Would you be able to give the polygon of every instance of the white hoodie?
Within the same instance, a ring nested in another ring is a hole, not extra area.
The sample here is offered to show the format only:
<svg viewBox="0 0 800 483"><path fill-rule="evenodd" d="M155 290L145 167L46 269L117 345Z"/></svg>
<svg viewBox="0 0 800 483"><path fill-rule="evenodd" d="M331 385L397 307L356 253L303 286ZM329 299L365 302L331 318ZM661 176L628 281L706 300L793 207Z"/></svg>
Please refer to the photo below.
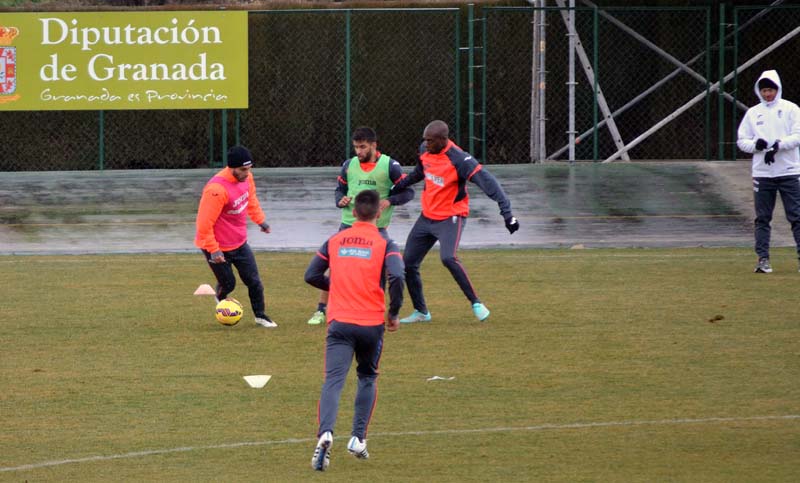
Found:
<svg viewBox="0 0 800 483"><path fill-rule="evenodd" d="M765 177L769 178L796 174L800 176L800 154L797 149L800 144L800 108L792 102L782 99L782 85L776 70L769 70L763 72L755 84L754 90L761 103L748 109L738 129L737 147L747 153L753 153L752 168L752 177ZM777 93L774 100L768 103L762 98L758 86L758 81L764 78L769 79L778 86ZM779 151L775 153L774 162L770 166L763 162L765 153L773 144L779 139ZM763 151L755 151L755 143L759 138L764 139L769 147Z"/></svg>

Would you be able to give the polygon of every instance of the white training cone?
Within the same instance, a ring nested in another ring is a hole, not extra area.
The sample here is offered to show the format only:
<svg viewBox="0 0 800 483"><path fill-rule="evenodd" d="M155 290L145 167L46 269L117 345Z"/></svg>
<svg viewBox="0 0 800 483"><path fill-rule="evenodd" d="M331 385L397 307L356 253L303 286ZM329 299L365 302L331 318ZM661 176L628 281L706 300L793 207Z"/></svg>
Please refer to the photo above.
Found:
<svg viewBox="0 0 800 483"><path fill-rule="evenodd" d="M248 375L243 377L250 387L255 388L263 388L271 378L271 375Z"/></svg>
<svg viewBox="0 0 800 483"><path fill-rule="evenodd" d="M208 284L202 284L195 290L194 295L215 295L216 293L214 289Z"/></svg>

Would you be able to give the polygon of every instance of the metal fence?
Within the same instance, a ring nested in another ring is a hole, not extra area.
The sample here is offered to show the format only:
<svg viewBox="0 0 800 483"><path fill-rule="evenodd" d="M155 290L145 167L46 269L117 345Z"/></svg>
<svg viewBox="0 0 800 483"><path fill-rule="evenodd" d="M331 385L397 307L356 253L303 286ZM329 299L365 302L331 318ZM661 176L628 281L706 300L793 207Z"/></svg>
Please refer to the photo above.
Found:
<svg viewBox="0 0 800 483"><path fill-rule="evenodd" d="M539 9L521 8L493 8L486 11L487 55L485 158L498 162L511 162L516 159L568 159L570 135L569 87L574 84L574 159L604 159L678 108L689 97L708 88L710 75L708 49L710 12L708 8L569 9L552 7ZM673 124L667 125L627 153L633 159L706 159L710 143L706 119L710 108L707 102L698 105ZM568 55L570 27L566 17L574 11L574 34L579 55L575 55L574 80L570 81ZM542 114L530 115L537 110L531 96L538 86L534 79L544 81L539 100L544 106ZM539 122L544 125L541 149L530 141ZM540 46L543 53L541 65L533 68L534 44ZM532 41L537 25L546 25L546 35L537 42Z"/></svg>
<svg viewBox="0 0 800 483"><path fill-rule="evenodd" d="M350 133L359 124L376 127L381 150L399 159L414 159L424 126L433 119L442 119L451 124L455 135L460 137L459 9L388 9L257 11L249 14L249 109L241 111L204 111L196 110L73 112L0 112L0 130L5 134L0 154L0 171L221 167L226 147L234 143L246 144L255 154L259 166L334 166L351 154Z"/></svg>
<svg viewBox="0 0 800 483"><path fill-rule="evenodd" d="M793 100L800 66L789 53L797 50L800 6L739 7L599 8L587 0L570 9L563 0L554 0L545 7L465 7L458 9L381 9L254 11L249 14L249 108L241 111L119 111L1 112L0 121L3 143L0 153L0 171L208 167L221 165L227 145L241 142L254 150L259 166L335 166L351 154L349 136L354 127L367 124L378 129L380 149L407 163L413 159L425 124L436 118L449 122L457 142L485 163L524 163L551 160L672 159L730 159L737 156L734 130L745 108L755 102L751 86L762 70L776 67L785 80L784 97ZM575 42L574 78L570 76L570 40Z"/></svg>
<svg viewBox="0 0 800 483"><path fill-rule="evenodd" d="M413 159L425 124L436 117L458 126L458 68L457 41L459 13L457 9L433 10L395 10L376 10L255 12L250 17L250 108L241 115L241 142L259 154L268 165L312 166L340 164L351 152L350 133L358 125L373 126L378 133L380 149L399 159Z"/></svg>
<svg viewBox="0 0 800 483"><path fill-rule="evenodd" d="M764 70L776 69L781 77L783 86L782 97L800 104L800 71L796 53L800 48L800 5L768 7L737 7L733 9L733 23L731 27L735 33L733 41L733 62L725 65L720 65L720 77L732 75L732 79L725 86L743 106L750 106L758 102L753 87L760 75ZM730 133L720 145L721 159L736 155L735 139L738 125L744 114L744 107L729 110L729 115L720 117L721 123L726 119L730 121Z"/></svg>

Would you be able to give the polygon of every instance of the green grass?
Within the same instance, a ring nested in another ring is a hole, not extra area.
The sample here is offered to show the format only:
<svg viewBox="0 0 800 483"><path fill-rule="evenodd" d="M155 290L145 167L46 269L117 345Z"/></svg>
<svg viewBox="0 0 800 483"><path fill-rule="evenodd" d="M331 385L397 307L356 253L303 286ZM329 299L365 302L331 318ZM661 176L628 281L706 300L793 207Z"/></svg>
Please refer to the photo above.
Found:
<svg viewBox="0 0 800 483"><path fill-rule="evenodd" d="M6 302L0 311L0 481L356 481L795 481L800 471L800 419L778 417L800 415L800 323L797 309L800 278L793 253L786 248L773 251L774 274L751 274L754 256L745 249L611 250L465 250L460 254L480 295L492 312L489 323L477 323L457 286L432 252L422 269L433 323L408 326L386 336L377 407L369 433L370 461L358 461L346 454L343 439L336 439L330 471L318 475L309 468L316 426L316 403L322 379L324 328L306 326L318 293L301 281L310 253L257 253L267 291L268 312L281 326L274 330L256 329L248 312L240 325L229 329L214 322L211 300L191 293L212 277L200 254L174 255L0 257L0 273ZM355 377L351 372L340 406L337 437L349 435ZM274 379L262 390L247 388L242 375L270 373ZM94 457L103 458L25 469L10 468ZM425 382L432 375L454 376L452 381ZM241 286L233 295L247 302Z"/></svg>

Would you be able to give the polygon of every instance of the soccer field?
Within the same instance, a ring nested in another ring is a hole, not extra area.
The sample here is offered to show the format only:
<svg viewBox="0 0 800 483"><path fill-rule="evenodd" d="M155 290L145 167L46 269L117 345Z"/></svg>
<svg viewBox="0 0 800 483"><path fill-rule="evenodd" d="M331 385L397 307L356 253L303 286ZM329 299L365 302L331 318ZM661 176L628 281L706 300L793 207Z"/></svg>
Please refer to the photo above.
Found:
<svg viewBox="0 0 800 483"><path fill-rule="evenodd" d="M408 325L386 335L377 406L368 434L370 460L358 461L344 450L351 423L355 376L352 370L341 401L330 470L316 474L309 465L316 440L316 403L322 381L324 328L305 324L316 306L317 291L301 281L311 253L258 252L257 257L265 283L269 315L280 324L276 330L255 327L243 285L232 294L245 303L246 315L237 327L224 327L213 320L213 299L191 295L197 286L213 279L200 254L0 257L0 267L7 303L0 310L0 481L488 481L796 481L800 470L800 329L797 312L800 277L793 249L773 249L773 275L752 274L755 258L749 249L462 250L460 255L481 298L493 312L488 322L479 323L452 279L432 252L421 269L433 323ZM272 379L264 389L250 389L241 376L271 373ZM413 310L407 297L403 316Z"/></svg>

